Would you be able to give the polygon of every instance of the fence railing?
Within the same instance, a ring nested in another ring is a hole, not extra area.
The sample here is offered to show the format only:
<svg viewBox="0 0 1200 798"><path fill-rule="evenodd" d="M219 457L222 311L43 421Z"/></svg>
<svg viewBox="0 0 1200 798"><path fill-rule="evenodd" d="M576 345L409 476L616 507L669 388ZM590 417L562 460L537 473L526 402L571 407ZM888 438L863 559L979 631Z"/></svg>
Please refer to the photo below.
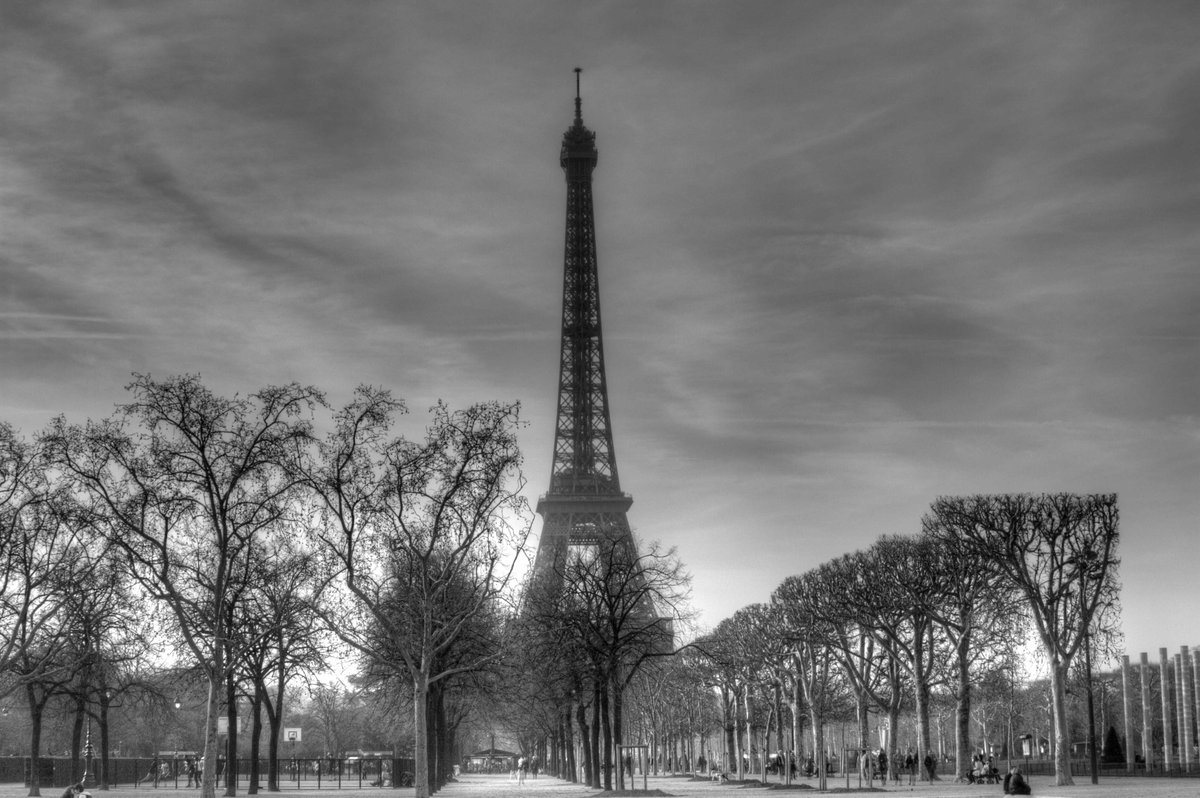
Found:
<svg viewBox="0 0 1200 798"><path fill-rule="evenodd" d="M410 758L384 757L363 757L321 758L279 759L278 786L282 789L359 789L373 787L392 787L403 782L404 774L413 774L415 762ZM187 788L189 782L186 758L118 757L109 760L106 781L109 786L155 789ZM64 787L79 780L82 774L83 760L73 761L67 757L41 757L39 784L43 787ZM31 757L0 757L0 783L30 783L32 761ZM232 769L226 768L224 760L218 761L218 786L226 786L227 779L234 779L240 790L249 786L251 759L238 759ZM267 783L268 761L260 758L258 786L265 790ZM93 778L103 773L100 760L93 760L91 772Z"/></svg>
<svg viewBox="0 0 1200 798"><path fill-rule="evenodd" d="M1200 763L1192 763L1190 771L1185 771L1182 765L1177 762L1167 769L1161 762L1147 764L1142 762L1136 763L1134 771L1130 772L1124 762L1112 763L1101 762L1099 777L1104 778L1138 776L1200 778ZM1013 758L1012 763L1020 767L1026 775L1052 776L1055 772L1055 762L1050 758ZM1073 758L1068 761L1071 775L1074 779L1089 778L1091 774L1090 761L1085 758ZM1003 774L1009 762L1005 757L995 759L996 765ZM950 773L954 770L951 762Z"/></svg>

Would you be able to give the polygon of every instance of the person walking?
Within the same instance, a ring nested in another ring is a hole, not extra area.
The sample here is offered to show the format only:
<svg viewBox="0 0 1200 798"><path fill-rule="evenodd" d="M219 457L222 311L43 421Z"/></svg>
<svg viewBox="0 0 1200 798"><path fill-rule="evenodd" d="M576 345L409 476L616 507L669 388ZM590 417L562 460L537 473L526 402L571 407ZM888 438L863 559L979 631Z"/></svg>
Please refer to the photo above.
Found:
<svg viewBox="0 0 1200 798"><path fill-rule="evenodd" d="M872 756L870 750L863 750L859 760L859 773L860 781L869 787L873 781L874 775L872 764Z"/></svg>

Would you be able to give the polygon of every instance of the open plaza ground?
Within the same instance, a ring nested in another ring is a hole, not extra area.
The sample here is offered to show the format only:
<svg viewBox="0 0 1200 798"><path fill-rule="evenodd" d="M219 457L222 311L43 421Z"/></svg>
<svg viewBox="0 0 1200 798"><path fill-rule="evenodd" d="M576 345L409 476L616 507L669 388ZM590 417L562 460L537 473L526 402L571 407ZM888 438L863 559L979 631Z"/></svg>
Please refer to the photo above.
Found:
<svg viewBox="0 0 1200 798"><path fill-rule="evenodd" d="M520 785L505 774L465 774L435 794L441 798L489 798L493 796L511 796L515 798L579 798L608 795L636 796L643 793L641 776L637 781L638 791L606 793L551 777L528 778ZM1054 787L1049 777L1033 776L1030 780L1035 798L1197 798L1200 794L1200 778L1109 778L1094 786L1086 778L1069 787ZM794 794L817 793L810 783L802 782L785 789L774 783L765 788L760 782L720 783L679 776L650 776L646 781L649 795L718 798L745 798L766 792ZM843 781L830 781L828 793L894 793L917 798L977 798L1002 795L999 785L972 785L949 782L909 786L905 784L861 789L854 778L848 791ZM283 790L280 795L299 792L306 798L388 798L413 794L412 788L334 789ZM117 788L103 793L103 798L149 798L163 794L161 798L174 794L198 795L197 789L151 788ZM29 789L18 784L0 785L0 798L25 798ZM43 798L59 798L61 788L42 788Z"/></svg>

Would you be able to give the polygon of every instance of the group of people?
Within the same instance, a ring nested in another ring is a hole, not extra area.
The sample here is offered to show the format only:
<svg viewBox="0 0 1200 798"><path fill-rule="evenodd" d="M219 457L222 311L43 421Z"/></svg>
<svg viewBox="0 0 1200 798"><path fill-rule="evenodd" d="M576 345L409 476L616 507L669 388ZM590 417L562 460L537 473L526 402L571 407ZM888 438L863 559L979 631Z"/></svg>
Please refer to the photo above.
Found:
<svg viewBox="0 0 1200 798"><path fill-rule="evenodd" d="M527 757L521 756L516 759L514 768L509 777L515 780L522 785L529 774L536 779L539 771L539 762L536 756Z"/></svg>
<svg viewBox="0 0 1200 798"><path fill-rule="evenodd" d="M994 764L993 757L989 756L985 758L982 753L975 753L972 758L971 768L966 775L967 783L1000 783L999 773Z"/></svg>
<svg viewBox="0 0 1200 798"><path fill-rule="evenodd" d="M977 753L973 756L971 768L966 775L966 780L971 784L986 783L1001 783L1001 778L998 770L995 766L993 757L989 756L985 757L982 753ZM1003 792L1007 795L1031 795L1031 789L1019 767L1013 766L1003 778Z"/></svg>
<svg viewBox="0 0 1200 798"><path fill-rule="evenodd" d="M869 785L877 775L885 785L889 774L889 760L886 751L881 748L877 751L866 750L860 755L859 762L860 778ZM907 774L908 784L912 785L916 783L919 762L913 750L909 749L891 773L896 784L900 783L903 776ZM934 761L931 755L927 755L925 765L927 770L933 767Z"/></svg>

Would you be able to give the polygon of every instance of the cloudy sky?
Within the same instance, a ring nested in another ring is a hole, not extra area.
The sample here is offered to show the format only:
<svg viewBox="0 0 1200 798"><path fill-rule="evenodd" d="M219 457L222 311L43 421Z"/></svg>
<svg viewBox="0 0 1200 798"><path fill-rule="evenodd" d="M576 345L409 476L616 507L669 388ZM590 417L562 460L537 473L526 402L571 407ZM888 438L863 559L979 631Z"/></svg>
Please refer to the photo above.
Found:
<svg viewBox="0 0 1200 798"><path fill-rule="evenodd" d="M109 413L132 373L200 373L212 388L229 393L292 380L319 385L340 403L359 382L387 385L419 412L440 397L456 405L493 398L522 400L531 497L548 483L557 368L565 191L557 150L573 115L574 67L583 66L583 114L601 153L594 183L611 408L623 487L636 499L629 517L639 536L675 544L694 575L694 600L708 626L768 594L784 578L890 533L914 533L935 496L975 492L1118 491L1121 500L1125 630L1131 653L1200 642L1196 536L1200 502L1200 5L1163 2L504 2L285 2L3 3L0 16L0 417L31 435L59 411L76 421Z"/></svg>

